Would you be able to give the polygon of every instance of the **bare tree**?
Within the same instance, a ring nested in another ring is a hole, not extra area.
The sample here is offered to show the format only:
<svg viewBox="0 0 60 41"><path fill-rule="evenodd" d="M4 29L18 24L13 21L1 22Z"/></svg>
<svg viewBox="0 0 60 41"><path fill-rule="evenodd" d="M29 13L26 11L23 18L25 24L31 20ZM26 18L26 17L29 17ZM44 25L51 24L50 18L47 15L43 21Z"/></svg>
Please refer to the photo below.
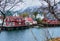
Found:
<svg viewBox="0 0 60 41"><path fill-rule="evenodd" d="M3 28L4 21L6 17L5 13L6 15L6 10L5 10L8 5L9 2L9 4L13 4L9 10L13 8L15 6L17 6L15 5L19 3L20 2L24 2L21 0L17 0L19 1L16 0L0 0L0 8L3 8L1 9L0 10L1 14L2 12L3 18L2 26ZM16 2L14 1L18 1ZM11 3L11 2L12 2L13 3Z"/></svg>
<svg viewBox="0 0 60 41"><path fill-rule="evenodd" d="M55 0L54 1L54 5L52 7L51 3L52 4L50 1L52 0L43 0L48 3L48 9L51 14L53 14L56 19L60 21L60 18L56 15L55 11L54 6L56 6Z"/></svg>

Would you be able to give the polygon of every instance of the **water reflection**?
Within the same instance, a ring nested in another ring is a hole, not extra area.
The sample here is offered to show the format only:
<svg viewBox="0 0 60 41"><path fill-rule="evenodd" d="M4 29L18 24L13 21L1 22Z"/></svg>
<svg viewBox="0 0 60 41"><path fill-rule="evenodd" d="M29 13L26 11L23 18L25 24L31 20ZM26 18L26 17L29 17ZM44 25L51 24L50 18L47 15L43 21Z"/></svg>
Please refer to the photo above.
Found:
<svg viewBox="0 0 60 41"><path fill-rule="evenodd" d="M47 29L45 28L41 28L39 29L35 28L32 28L24 30L10 31L2 31L0 34L0 41L36 41L34 37L35 34L35 38L36 37L38 41L45 41L46 39L45 33L44 29ZM52 37L59 37L60 35L60 28L48 28L49 31ZM34 35L32 34L33 31ZM32 29L32 32L31 31Z"/></svg>

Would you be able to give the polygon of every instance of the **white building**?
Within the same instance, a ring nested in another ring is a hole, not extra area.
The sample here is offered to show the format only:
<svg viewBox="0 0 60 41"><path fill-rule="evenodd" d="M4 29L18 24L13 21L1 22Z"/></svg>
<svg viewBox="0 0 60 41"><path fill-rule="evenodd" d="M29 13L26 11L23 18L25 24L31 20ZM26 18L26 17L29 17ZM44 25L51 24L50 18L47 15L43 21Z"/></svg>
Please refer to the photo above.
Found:
<svg viewBox="0 0 60 41"><path fill-rule="evenodd" d="M44 17L43 15L39 14L38 13L36 17L38 20L38 18L42 20Z"/></svg>

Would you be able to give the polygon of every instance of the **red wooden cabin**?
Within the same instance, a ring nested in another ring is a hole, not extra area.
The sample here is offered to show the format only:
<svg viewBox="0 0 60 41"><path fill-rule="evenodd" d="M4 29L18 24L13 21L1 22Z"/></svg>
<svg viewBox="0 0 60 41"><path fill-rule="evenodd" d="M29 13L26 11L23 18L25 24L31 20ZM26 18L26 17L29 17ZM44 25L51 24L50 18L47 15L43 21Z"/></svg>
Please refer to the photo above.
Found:
<svg viewBox="0 0 60 41"><path fill-rule="evenodd" d="M23 20L23 17L13 16L7 16L5 20L6 26L20 26L25 25L25 20Z"/></svg>
<svg viewBox="0 0 60 41"><path fill-rule="evenodd" d="M60 24L60 21L56 20L50 20L46 18L44 18L43 21L43 23L52 24Z"/></svg>

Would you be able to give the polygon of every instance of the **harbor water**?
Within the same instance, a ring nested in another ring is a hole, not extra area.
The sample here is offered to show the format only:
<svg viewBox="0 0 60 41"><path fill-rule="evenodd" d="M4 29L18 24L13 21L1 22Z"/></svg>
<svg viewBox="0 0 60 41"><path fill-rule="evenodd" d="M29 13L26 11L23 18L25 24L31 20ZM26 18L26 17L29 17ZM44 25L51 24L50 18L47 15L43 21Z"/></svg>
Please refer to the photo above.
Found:
<svg viewBox="0 0 60 41"><path fill-rule="evenodd" d="M46 41L46 37L47 30L49 31L50 35L50 36L48 34L47 36L50 37L51 36L52 38L56 37L60 37L60 28L59 27L56 27L52 28L32 28L21 30L9 31L1 31L0 34L0 41Z"/></svg>

